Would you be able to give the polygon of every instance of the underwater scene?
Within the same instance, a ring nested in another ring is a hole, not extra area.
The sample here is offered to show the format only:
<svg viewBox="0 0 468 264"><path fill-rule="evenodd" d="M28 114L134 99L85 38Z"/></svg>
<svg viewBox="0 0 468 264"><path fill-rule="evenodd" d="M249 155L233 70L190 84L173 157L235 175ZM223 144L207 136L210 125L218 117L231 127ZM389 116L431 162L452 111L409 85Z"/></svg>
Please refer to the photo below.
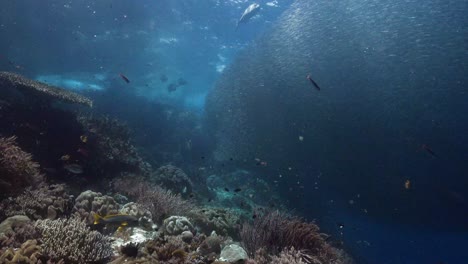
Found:
<svg viewBox="0 0 468 264"><path fill-rule="evenodd" d="M2 0L0 7L0 263L80 264L84 263L261 264L468 264L468 0L12 0Z"/></svg>

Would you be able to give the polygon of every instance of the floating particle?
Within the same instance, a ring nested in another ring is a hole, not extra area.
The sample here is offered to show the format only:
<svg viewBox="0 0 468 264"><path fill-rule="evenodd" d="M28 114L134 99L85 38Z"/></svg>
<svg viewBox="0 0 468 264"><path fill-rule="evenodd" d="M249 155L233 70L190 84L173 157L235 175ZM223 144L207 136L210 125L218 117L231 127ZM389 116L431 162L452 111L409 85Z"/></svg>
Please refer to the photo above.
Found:
<svg viewBox="0 0 468 264"><path fill-rule="evenodd" d="M303 136L299 136L299 141L303 141L304 139L304 137Z"/></svg>

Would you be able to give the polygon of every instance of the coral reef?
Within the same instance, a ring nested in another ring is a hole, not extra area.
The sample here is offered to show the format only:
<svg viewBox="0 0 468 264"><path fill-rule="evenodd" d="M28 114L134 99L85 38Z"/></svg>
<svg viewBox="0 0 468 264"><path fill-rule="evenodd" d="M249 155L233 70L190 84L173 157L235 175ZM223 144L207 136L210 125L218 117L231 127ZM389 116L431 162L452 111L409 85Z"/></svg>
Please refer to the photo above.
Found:
<svg viewBox="0 0 468 264"><path fill-rule="evenodd" d="M187 218L182 216L169 216L171 217L165 219L163 222L163 232L164 232L169 235L178 235L185 231L189 231L193 233L194 232L194 228L193 226Z"/></svg>
<svg viewBox="0 0 468 264"><path fill-rule="evenodd" d="M215 231L219 234L224 236L228 235L232 237L237 237L238 233L242 220L246 220L238 210L226 208L206 207L195 209L192 212L191 217L195 225L200 228L203 232L208 233Z"/></svg>
<svg viewBox="0 0 468 264"><path fill-rule="evenodd" d="M25 94L29 98L34 98L36 101L39 98L45 100L57 99L68 103L75 103L85 105L92 107L93 104L91 100L83 96L61 88L51 86L40 82L34 81L17 74L9 72L0 72L0 87L12 87L20 91Z"/></svg>
<svg viewBox="0 0 468 264"><path fill-rule="evenodd" d="M107 259L112 255L112 251L110 239L96 231L90 231L89 227L83 222L77 218L69 218L71 219L45 220L38 220L36 225L42 234L42 239L43 243L41 252L46 255L50 256L54 259L64 259L68 263L85 263L103 261Z"/></svg>
<svg viewBox="0 0 468 264"><path fill-rule="evenodd" d="M281 251L279 256L273 256L270 263L273 264L307 264L309 263L320 264L323 262L316 262L312 260L312 256L309 255L299 250L295 250L293 246L291 249L284 249Z"/></svg>
<svg viewBox="0 0 468 264"><path fill-rule="evenodd" d="M68 214L72 206L72 197L66 191L66 186L63 184L57 184L53 185L41 184L38 188L34 189L29 188L25 190L23 194L10 201L4 213L8 216L19 214L26 215L35 220L48 218L52 220L64 215Z"/></svg>
<svg viewBox="0 0 468 264"><path fill-rule="evenodd" d="M102 216L105 216L109 214L115 214L119 212L119 206L112 197L106 195L102 195L101 193L88 190L88 191L83 192L76 198L75 203L73 210L78 217L85 220L88 224L92 224L94 221L94 214L96 213Z"/></svg>
<svg viewBox="0 0 468 264"><path fill-rule="evenodd" d="M158 168L155 172L151 174L151 181L156 184L161 186L166 189L170 190L177 194L181 194L184 197L188 197L191 192L192 194L193 185L189 177L185 174L183 170L179 168L172 165L165 165Z"/></svg>
<svg viewBox="0 0 468 264"><path fill-rule="evenodd" d="M0 263L9 264L18 264L16 263L33 264L42 263L40 259L41 259L41 248L42 247L38 246L37 240L28 240L22 244L20 248L16 250L13 248L9 248L5 251L0 253Z"/></svg>
<svg viewBox="0 0 468 264"><path fill-rule="evenodd" d="M165 218L172 215L182 215L180 216L188 215L195 206L190 202L182 199L180 195L173 194L173 193L158 186L153 186L145 182L144 178L134 178L126 177L124 178L120 178L113 181L113 186L115 191L122 193L136 200L136 202L151 212L154 223L160 223Z"/></svg>
<svg viewBox="0 0 468 264"><path fill-rule="evenodd" d="M16 220L11 224L11 220L8 227L9 231L3 232L4 228L0 227L0 248L10 247L11 248L17 248L21 247L21 244L31 239L40 239L40 234L32 222L29 221L29 219L24 218L25 222ZM4 225L4 223L8 221L8 219L3 222L0 226ZM25 217L24 215L20 217Z"/></svg>
<svg viewBox="0 0 468 264"><path fill-rule="evenodd" d="M254 256L255 252L264 247L269 253L274 255L278 254L280 249L293 247L299 250L305 250L318 261L325 263L340 263L340 256L339 252L325 241L324 234L319 233L319 229L316 224L304 222L300 219L278 211L266 212L256 217L252 224L247 223L243 225L240 234L244 248L246 249L250 256Z"/></svg>
<svg viewBox="0 0 468 264"><path fill-rule="evenodd" d="M133 216L134 216L139 219L139 225L147 230L152 230L154 224L152 219L152 215L150 211L146 209L141 205L133 202L131 202L126 204L120 209L120 213L123 214L127 214Z"/></svg>
<svg viewBox="0 0 468 264"><path fill-rule="evenodd" d="M24 151L15 144L16 137L11 137L7 138L0 138L0 197L20 193L25 187L32 186L36 186L43 181L43 176L39 170L39 164L32 160L32 155Z"/></svg>
<svg viewBox="0 0 468 264"><path fill-rule="evenodd" d="M226 246L221 250L221 251L219 260L231 263L237 263L242 262L248 259L247 252L240 246L236 244L230 244Z"/></svg>
<svg viewBox="0 0 468 264"><path fill-rule="evenodd" d="M141 175L147 175L152 167L147 163L143 161L134 145L130 142L130 131L126 125L117 120L106 117L97 118L90 116L80 116L76 119L83 127L87 131L89 140L87 144L87 152L89 153L88 164L88 168L92 171L100 174L104 174L113 177L124 172L130 172L137 173Z"/></svg>

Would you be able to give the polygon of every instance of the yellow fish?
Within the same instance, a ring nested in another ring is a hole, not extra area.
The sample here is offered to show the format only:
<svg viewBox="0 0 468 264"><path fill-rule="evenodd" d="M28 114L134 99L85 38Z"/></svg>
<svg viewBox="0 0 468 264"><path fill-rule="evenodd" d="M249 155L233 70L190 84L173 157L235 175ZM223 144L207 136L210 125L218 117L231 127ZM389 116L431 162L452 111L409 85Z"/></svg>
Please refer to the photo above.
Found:
<svg viewBox="0 0 468 264"><path fill-rule="evenodd" d="M83 143L87 143L88 139L87 136L83 135L82 136L81 134L80 139Z"/></svg>
<svg viewBox="0 0 468 264"><path fill-rule="evenodd" d="M101 223L104 224L118 225L119 226L118 231L120 231L125 227L138 225L138 218L135 217L130 215L124 214L114 214L110 215L102 216L98 214L94 214L94 224L96 225Z"/></svg>

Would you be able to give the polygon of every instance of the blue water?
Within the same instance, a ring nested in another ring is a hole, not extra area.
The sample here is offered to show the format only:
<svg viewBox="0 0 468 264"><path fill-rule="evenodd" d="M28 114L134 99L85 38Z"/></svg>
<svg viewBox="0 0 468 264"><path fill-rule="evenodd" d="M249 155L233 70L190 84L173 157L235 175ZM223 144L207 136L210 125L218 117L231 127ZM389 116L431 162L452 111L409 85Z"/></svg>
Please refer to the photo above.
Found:
<svg viewBox="0 0 468 264"><path fill-rule="evenodd" d="M0 70L17 72L31 78L86 94L95 100L95 112L114 116L127 121L142 152L160 162L173 162L180 166L207 166L248 169L274 186L274 190L291 209L308 219L314 219L361 263L466 263L468 258L468 120L468 0L437 1L433 0L362 1L262 0L259 14L235 30L236 22L251 0L155 0L45 1L20 0L1 3L0 15ZM167 86L181 78L188 83L170 92ZM306 78L309 72L322 89L318 92ZM259 167L252 162L256 157L268 162L268 167ZM436 156L421 148L423 144L429 146ZM182 148L190 139L191 151ZM131 82L127 84L118 74L126 76ZM411 186L405 190L405 180L410 180ZM168 77L166 82L161 81L162 74ZM200 155L210 161L200 161Z"/></svg>

